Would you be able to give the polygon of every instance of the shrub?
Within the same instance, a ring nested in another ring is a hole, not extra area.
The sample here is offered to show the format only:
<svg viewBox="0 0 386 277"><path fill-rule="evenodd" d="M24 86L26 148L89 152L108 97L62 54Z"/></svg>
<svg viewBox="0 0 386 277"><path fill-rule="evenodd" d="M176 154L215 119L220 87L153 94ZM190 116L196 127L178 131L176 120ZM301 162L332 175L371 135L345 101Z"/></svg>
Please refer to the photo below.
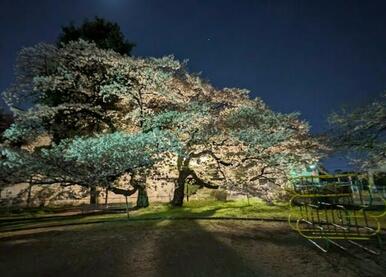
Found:
<svg viewBox="0 0 386 277"><path fill-rule="evenodd" d="M220 190L216 189L211 192L211 196L215 198L216 200L221 201L226 201L227 199L227 195L228 195L227 191L223 190Z"/></svg>

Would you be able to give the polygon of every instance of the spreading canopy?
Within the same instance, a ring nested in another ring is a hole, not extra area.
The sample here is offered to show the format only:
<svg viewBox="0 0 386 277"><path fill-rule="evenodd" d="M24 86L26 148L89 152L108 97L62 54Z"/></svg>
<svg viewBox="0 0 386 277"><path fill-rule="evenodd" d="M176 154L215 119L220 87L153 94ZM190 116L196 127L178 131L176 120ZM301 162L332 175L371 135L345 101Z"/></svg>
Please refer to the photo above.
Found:
<svg viewBox="0 0 386 277"><path fill-rule="evenodd" d="M0 163L2 183L32 182L44 184L50 183L75 184L86 186L93 184L108 186L116 179L125 173L129 173L144 168L149 168L154 164L161 153L166 152L178 152L180 148L179 143L171 134L165 131L154 130L146 133L129 134L120 132L100 135L93 137L81 137L72 139L62 140L60 144L55 144L48 148L37 149L31 153L30 151L2 146Z"/></svg>
<svg viewBox="0 0 386 277"><path fill-rule="evenodd" d="M137 158L141 160L141 166L145 166L150 157L144 151L132 156L121 150L120 141L124 141L135 148L137 140L128 140L123 134L140 136L142 141L148 141L150 133L161 142L167 133L171 141L178 141L178 151L173 147L168 151L155 151L152 160L157 160L157 168L172 164L174 168L170 169L167 175L174 171L177 175L176 188L180 188L190 176L201 186L214 187L221 185L226 187L253 184L259 185L259 180L268 178L272 182L287 175L290 167L315 161L318 157L318 143L310 135L307 123L299 119L297 114L283 114L272 111L259 99L250 99L248 90L233 88L216 89L196 75L187 73L184 64L169 56L161 58L131 58L112 51L98 48L96 44L80 40L69 43L60 48L50 45L41 44L21 51L18 58L16 83L5 92L5 98L16 115L16 122L6 131L5 136L11 145L31 143L42 135L51 139L45 151L37 151L39 155L54 151L65 157L71 153L70 166L67 170L101 183L103 178L123 172L127 165L123 160L128 159L135 163ZM26 111L20 109L22 100L27 97L34 103L33 107ZM277 191L280 187L270 186L267 188ZM255 186L255 190L250 192L262 195ZM161 170L153 170L156 175Z"/></svg>

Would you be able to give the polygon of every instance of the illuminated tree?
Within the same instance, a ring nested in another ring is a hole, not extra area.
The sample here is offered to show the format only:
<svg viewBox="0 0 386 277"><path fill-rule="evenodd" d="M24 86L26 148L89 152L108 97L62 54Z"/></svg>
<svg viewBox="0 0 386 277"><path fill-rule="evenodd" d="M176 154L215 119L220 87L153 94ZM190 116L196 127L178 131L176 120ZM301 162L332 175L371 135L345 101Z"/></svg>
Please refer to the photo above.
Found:
<svg viewBox="0 0 386 277"><path fill-rule="evenodd" d="M117 130L135 125L140 126L145 109L144 104L144 98L155 90L160 94L165 91L166 83L170 77L181 65L171 57L165 57L161 59L136 59L122 56L112 51L108 51L97 48L95 44L81 41L77 42L71 42L64 47L58 49L52 46L42 44L21 50L16 66L17 82L4 93L7 103L16 115L16 122L21 121L41 125L53 138L54 142L58 142L62 139L76 136ZM23 113L19 107L25 101L37 103L28 111Z"/></svg>
<svg viewBox="0 0 386 277"><path fill-rule="evenodd" d="M48 184L77 185L88 187L92 184L91 189L95 189L98 186L105 187L114 192L127 196L136 192L141 184L130 182L133 186L132 190L124 190L114 186L115 181L125 173L129 174L133 177L138 172L143 171L151 167L162 152L179 152L179 142L167 131L156 131L133 134L118 132L91 137L62 140L60 144L47 148L38 149L32 152L18 148L1 147L1 156L0 163L1 173L0 180L1 184L28 182L39 184Z"/></svg>
<svg viewBox="0 0 386 277"><path fill-rule="evenodd" d="M69 43L61 48L48 45L40 44L34 47L23 49L19 54L16 67L17 77L17 82L5 92L5 99L16 116L16 122L5 132L5 137L14 144L32 143L41 135L49 136L53 143L59 144L61 140L81 136L87 136L119 130L134 134L140 130L145 110L144 102L147 95L156 90L161 96L165 91L166 84L180 64L171 57L165 57L161 59L136 59L97 48L95 44L80 41ZM28 111L24 111L19 108L24 100L36 103Z"/></svg>
<svg viewBox="0 0 386 277"><path fill-rule="evenodd" d="M5 136L11 144L30 142L43 134L52 138L49 148L79 136L94 137L103 134L119 132L135 135L167 131L180 143L180 151L159 152L156 164L149 170L138 170L136 174L153 177L162 173L168 177L175 175L175 191L172 204L179 207L183 204L185 182L190 179L200 187L216 188L220 186L227 188L249 187L251 193L264 197L281 190L280 185L260 186L259 180L270 180L275 184L277 180L285 178L289 168L316 160L318 143L309 136L308 124L298 119L296 114L283 114L272 112L260 99L250 100L247 90L236 89L216 89L198 76L189 74L183 64L170 57L156 58L134 58L98 48L94 43L79 41L69 43L60 48L43 44L22 50L17 61L17 82L5 92L6 99L16 116L16 122L6 131ZM30 110L24 112L16 107L27 97L36 103ZM88 185L93 189L102 183L94 181Z"/></svg>
<svg viewBox="0 0 386 277"><path fill-rule="evenodd" d="M306 122L299 120L297 114L282 114L273 112L260 99L250 100L246 91L235 89L226 89L218 91L206 84L202 86L201 97L208 91L211 96L200 102L192 102L185 106L185 110L163 112L154 116L145 124L144 128L157 128L171 130L178 137L182 144L181 154L174 159L178 173L172 204L176 206L181 206L183 202L185 184L189 178L200 187L216 188L220 186L231 189L246 190L250 193L271 200L283 192L283 187L279 185L278 180L283 182L291 168L314 162L318 159L320 144L309 135L309 128ZM270 180L270 184L263 186L258 182Z"/></svg>

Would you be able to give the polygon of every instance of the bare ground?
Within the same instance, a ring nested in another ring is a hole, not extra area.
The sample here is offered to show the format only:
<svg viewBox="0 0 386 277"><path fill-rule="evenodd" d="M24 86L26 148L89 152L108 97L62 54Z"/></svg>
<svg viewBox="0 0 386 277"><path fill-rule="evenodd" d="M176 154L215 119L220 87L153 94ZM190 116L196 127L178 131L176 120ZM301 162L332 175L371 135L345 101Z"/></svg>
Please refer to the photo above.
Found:
<svg viewBox="0 0 386 277"><path fill-rule="evenodd" d="M179 220L177 221L121 222L29 230L1 234L0 245L0 273L2 277L9 276L386 276L386 251L377 256L368 254L359 249L352 249L354 255L332 247L328 253L323 253L295 233L285 223L242 221L192 221Z"/></svg>

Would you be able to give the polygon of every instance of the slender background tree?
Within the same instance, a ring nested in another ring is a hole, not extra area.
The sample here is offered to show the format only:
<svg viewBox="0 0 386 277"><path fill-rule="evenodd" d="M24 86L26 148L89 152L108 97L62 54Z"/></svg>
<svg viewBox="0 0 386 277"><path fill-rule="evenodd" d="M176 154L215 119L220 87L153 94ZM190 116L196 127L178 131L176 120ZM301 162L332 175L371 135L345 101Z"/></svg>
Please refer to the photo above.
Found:
<svg viewBox="0 0 386 277"><path fill-rule="evenodd" d="M362 169L376 168L381 166L385 166L386 160L386 95L384 95L372 103L350 110L343 110L340 112L334 113L329 116L329 120L331 127L329 134L329 143L334 146L335 150L341 154L345 154L354 164Z"/></svg>

